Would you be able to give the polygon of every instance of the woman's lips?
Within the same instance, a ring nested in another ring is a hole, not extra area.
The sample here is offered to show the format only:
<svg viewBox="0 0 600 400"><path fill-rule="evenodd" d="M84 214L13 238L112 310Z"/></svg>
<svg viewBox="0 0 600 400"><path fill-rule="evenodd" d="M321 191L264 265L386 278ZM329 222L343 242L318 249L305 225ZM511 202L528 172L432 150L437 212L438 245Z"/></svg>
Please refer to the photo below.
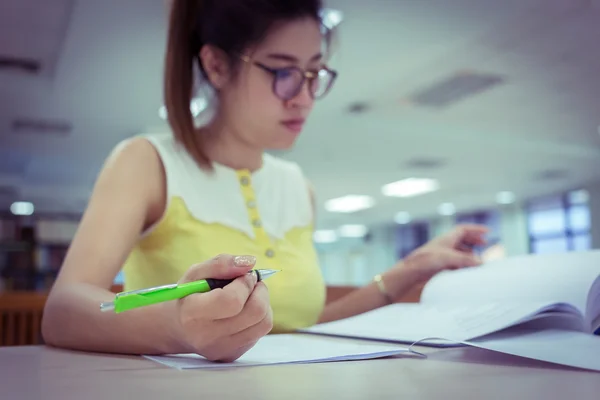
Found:
<svg viewBox="0 0 600 400"><path fill-rule="evenodd" d="M289 130L294 133L300 133L303 128L305 121L304 119L292 119L284 121L281 123Z"/></svg>

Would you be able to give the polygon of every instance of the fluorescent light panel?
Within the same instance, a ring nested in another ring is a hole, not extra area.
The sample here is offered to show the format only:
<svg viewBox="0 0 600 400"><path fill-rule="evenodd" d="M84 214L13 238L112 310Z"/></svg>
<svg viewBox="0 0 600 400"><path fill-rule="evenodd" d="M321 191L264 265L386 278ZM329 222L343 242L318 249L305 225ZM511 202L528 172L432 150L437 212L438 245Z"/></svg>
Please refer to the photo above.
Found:
<svg viewBox="0 0 600 400"><path fill-rule="evenodd" d="M456 209L453 203L442 203L438 208L438 213L444 216L451 216L455 214L456 213Z"/></svg>
<svg viewBox="0 0 600 400"><path fill-rule="evenodd" d="M345 196L328 200L325 204L325 209L330 212L345 213L350 213L355 212L373 207L374 203L374 199L372 197L364 195L348 195Z"/></svg>
<svg viewBox="0 0 600 400"><path fill-rule="evenodd" d="M28 202L15 202L10 206L10 210L13 215L20 216L29 216L33 214L34 212L34 206L32 203Z"/></svg>
<svg viewBox="0 0 600 400"><path fill-rule="evenodd" d="M336 231L332 230L318 230L314 232L313 236L313 240L317 243L332 243L337 241L338 237Z"/></svg>
<svg viewBox="0 0 600 400"><path fill-rule="evenodd" d="M497 203L505 205L511 204L515 202L516 197L514 193L509 191L501 191L503 192L499 192L496 196L496 199Z"/></svg>
<svg viewBox="0 0 600 400"><path fill-rule="evenodd" d="M408 178L387 184L382 187L382 192L385 196L396 197L411 197L420 195L435 191L439 189L439 184L435 179L421 178Z"/></svg>
<svg viewBox="0 0 600 400"><path fill-rule="evenodd" d="M368 228L364 225L354 225L350 224L348 225L342 225L339 229L340 236L350 238L358 238L363 237L368 233Z"/></svg>
<svg viewBox="0 0 600 400"><path fill-rule="evenodd" d="M394 220L397 224L407 224L411 221L411 217L409 213L407 212L400 212L395 215Z"/></svg>

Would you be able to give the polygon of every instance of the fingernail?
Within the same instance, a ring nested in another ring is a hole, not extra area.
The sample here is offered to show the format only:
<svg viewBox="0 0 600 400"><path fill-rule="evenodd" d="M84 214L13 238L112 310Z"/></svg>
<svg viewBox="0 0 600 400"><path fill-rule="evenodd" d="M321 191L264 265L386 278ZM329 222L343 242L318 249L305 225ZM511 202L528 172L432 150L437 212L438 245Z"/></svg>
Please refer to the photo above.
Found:
<svg viewBox="0 0 600 400"><path fill-rule="evenodd" d="M238 256L234 257L234 265L237 267L244 267L253 266L256 262L256 256L244 255L242 256Z"/></svg>

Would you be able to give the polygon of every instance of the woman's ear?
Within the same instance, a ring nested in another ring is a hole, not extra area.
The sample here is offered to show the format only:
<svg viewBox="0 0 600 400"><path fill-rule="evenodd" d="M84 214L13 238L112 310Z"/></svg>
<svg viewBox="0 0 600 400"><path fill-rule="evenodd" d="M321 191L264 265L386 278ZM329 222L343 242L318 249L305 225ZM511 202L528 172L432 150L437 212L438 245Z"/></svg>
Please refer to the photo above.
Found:
<svg viewBox="0 0 600 400"><path fill-rule="evenodd" d="M222 50L210 45L204 45L200 51L200 59L208 80L211 85L217 90L222 88L228 81L230 77L230 70L229 60L226 54Z"/></svg>

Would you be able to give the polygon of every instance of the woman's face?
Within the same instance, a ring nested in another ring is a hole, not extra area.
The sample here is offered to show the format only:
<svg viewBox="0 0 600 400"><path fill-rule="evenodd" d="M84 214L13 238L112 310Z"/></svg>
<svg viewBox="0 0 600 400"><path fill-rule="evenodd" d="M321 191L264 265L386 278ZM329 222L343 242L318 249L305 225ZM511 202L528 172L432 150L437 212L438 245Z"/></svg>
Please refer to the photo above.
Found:
<svg viewBox="0 0 600 400"><path fill-rule="evenodd" d="M234 75L219 87L220 101L220 113L239 140L254 148L267 149L285 149L291 147L300 133L315 101L310 93L309 80L300 85L303 75L306 71L317 73L323 65L322 47L323 39L318 22L310 18L306 18L278 24L273 28L260 44L240 56L240 66ZM329 80L322 72L321 87ZM319 85L319 78L313 84L313 89Z"/></svg>

